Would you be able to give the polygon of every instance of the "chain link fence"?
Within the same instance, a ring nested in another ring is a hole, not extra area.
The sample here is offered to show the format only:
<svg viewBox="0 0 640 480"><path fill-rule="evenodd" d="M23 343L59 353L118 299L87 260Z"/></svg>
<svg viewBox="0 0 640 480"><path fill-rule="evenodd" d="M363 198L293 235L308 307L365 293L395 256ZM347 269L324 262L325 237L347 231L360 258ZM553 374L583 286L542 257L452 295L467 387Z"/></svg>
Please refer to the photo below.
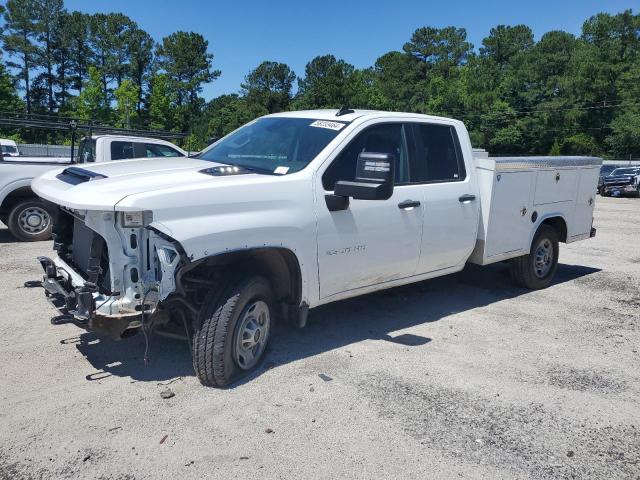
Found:
<svg viewBox="0 0 640 480"><path fill-rule="evenodd" d="M48 157L71 157L71 146L38 144L18 144L18 149L21 155L25 156ZM75 157L78 152L77 146L75 149Z"/></svg>

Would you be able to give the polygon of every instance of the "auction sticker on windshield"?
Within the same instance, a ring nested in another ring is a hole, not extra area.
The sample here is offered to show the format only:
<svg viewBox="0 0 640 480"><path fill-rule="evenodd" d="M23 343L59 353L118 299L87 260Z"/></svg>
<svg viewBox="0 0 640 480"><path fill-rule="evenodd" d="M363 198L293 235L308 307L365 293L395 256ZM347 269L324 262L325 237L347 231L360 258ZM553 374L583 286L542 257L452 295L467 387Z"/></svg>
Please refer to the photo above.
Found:
<svg viewBox="0 0 640 480"><path fill-rule="evenodd" d="M278 166L274 171L274 173L280 175L284 175L288 173L289 169L289 167L282 166Z"/></svg>
<svg viewBox="0 0 640 480"><path fill-rule="evenodd" d="M316 120L309 126L328 129L339 131L346 125L343 123L323 120Z"/></svg>

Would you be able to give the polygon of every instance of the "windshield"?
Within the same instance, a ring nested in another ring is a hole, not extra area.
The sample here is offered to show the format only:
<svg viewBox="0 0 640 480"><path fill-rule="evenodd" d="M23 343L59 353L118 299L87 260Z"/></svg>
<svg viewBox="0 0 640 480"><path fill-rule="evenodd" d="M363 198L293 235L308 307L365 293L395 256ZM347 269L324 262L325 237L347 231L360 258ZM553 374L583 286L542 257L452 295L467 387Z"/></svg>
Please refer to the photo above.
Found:
<svg viewBox="0 0 640 480"><path fill-rule="evenodd" d="M261 173L278 174L283 175L301 170L313 160L323 148L327 146L347 124L343 122L296 118L271 117L260 119L243 127L215 144L200 155L199 159L240 166Z"/></svg>
<svg viewBox="0 0 640 480"><path fill-rule="evenodd" d="M606 175L610 174L613 171L621 167L613 165L612 165L605 165L601 167L601 174Z"/></svg>
<svg viewBox="0 0 640 480"><path fill-rule="evenodd" d="M14 153L18 153L17 148L13 146L7 145L2 145L1 148L3 153L10 153L8 154Z"/></svg>
<svg viewBox="0 0 640 480"><path fill-rule="evenodd" d="M640 173L640 168L618 168L611 173L611 176L622 175L634 175Z"/></svg>

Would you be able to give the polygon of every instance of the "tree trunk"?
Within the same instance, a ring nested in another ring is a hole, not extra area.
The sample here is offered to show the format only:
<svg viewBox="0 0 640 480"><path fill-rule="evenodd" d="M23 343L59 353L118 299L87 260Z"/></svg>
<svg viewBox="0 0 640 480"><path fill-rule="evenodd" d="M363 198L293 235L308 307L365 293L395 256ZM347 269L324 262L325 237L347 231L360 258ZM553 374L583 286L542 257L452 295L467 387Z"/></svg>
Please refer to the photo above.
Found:
<svg viewBox="0 0 640 480"><path fill-rule="evenodd" d="M106 63L104 51L101 54L101 76L103 87L103 95L105 104L105 108L109 106L108 91L108 81L106 71Z"/></svg>
<svg viewBox="0 0 640 480"><path fill-rule="evenodd" d="M26 109L28 114L32 113L31 112L31 101L30 90L29 67L29 61L28 54L25 50L24 55L24 64L23 73L25 84L25 91ZM23 37L25 48L28 43L28 39L27 32L23 30Z"/></svg>
<svg viewBox="0 0 640 480"><path fill-rule="evenodd" d="M142 68L138 68L138 72L139 72L136 79L138 88L138 97L136 106L136 110L139 115L141 111L141 107L143 96L142 87L143 79Z"/></svg>
<svg viewBox="0 0 640 480"><path fill-rule="evenodd" d="M59 67L59 77L61 92L61 102L60 107L62 108L66 106L67 93L66 76L67 65L65 60L61 60Z"/></svg>
<svg viewBox="0 0 640 480"><path fill-rule="evenodd" d="M49 112L53 113L54 109L53 86L53 76L51 58L50 39L50 35L47 31L46 42L47 68L48 97L49 101Z"/></svg>

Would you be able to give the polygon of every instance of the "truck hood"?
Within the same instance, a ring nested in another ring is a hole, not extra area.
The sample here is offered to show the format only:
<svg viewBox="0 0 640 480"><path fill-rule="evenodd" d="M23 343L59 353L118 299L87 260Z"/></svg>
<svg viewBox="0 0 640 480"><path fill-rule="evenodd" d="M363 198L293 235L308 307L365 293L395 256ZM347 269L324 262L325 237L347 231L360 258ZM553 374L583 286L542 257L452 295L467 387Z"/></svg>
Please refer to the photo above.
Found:
<svg viewBox="0 0 640 480"><path fill-rule="evenodd" d="M272 177L250 173L240 175L222 176L217 177L201 173L202 170L222 165L218 163L190 158L168 158L167 159L118 161L87 166L86 164L72 166L81 177L69 177L67 169L55 169L33 180L32 187L35 193L46 200L74 209L85 210L113 210L123 199L150 192L166 192L177 189L194 190L201 188L210 188L213 184L233 181L237 182L241 176L244 181L250 183ZM138 207L124 207L116 210L133 210Z"/></svg>

